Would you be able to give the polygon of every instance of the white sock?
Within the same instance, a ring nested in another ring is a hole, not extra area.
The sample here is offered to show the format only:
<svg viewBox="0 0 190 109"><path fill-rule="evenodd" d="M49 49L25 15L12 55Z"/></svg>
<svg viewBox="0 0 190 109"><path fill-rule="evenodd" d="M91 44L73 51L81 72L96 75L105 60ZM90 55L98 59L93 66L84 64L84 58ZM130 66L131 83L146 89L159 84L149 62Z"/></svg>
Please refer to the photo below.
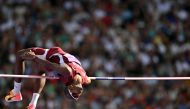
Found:
<svg viewBox="0 0 190 109"><path fill-rule="evenodd" d="M19 83L15 81L14 82L14 87L13 92L15 93L19 93L21 89L21 83Z"/></svg>
<svg viewBox="0 0 190 109"><path fill-rule="evenodd" d="M33 96L31 101L30 104L36 105L40 95L39 93L33 93Z"/></svg>

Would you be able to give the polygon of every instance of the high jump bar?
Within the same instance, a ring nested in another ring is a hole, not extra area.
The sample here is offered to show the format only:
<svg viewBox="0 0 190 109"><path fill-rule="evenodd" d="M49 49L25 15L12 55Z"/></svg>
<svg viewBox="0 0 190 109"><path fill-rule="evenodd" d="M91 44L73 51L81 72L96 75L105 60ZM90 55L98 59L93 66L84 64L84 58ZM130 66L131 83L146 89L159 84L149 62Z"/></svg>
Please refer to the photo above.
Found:
<svg viewBox="0 0 190 109"><path fill-rule="evenodd" d="M190 77L88 77L92 80L190 80Z"/></svg>
<svg viewBox="0 0 190 109"><path fill-rule="evenodd" d="M190 77L88 77L92 80L190 80ZM59 77L53 76L47 76L31 75L23 75L7 74L0 74L0 78L24 78L39 79L59 79Z"/></svg>
<svg viewBox="0 0 190 109"><path fill-rule="evenodd" d="M47 76L33 75L22 75L8 74L0 74L0 78L26 78L30 79L28 78L33 79L59 79L59 77L53 76Z"/></svg>

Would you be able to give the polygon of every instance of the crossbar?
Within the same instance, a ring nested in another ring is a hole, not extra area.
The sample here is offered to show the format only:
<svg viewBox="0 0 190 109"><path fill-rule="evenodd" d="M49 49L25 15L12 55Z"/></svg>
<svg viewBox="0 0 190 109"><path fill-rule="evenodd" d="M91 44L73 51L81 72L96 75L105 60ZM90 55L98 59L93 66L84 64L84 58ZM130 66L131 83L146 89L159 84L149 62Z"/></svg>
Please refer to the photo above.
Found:
<svg viewBox="0 0 190 109"><path fill-rule="evenodd" d="M88 77L92 80L190 80L190 77ZM23 75L7 74L0 74L0 78L27 78L40 79L44 79L42 78L47 79L59 79L59 77L53 76L47 76L31 75Z"/></svg>
<svg viewBox="0 0 190 109"><path fill-rule="evenodd" d="M1 77L6 78L25 78L38 79L59 79L59 77L51 76L46 76L32 75L22 75L8 74L0 74L0 79Z"/></svg>
<svg viewBox="0 0 190 109"><path fill-rule="evenodd" d="M92 80L190 80L190 77L88 77Z"/></svg>

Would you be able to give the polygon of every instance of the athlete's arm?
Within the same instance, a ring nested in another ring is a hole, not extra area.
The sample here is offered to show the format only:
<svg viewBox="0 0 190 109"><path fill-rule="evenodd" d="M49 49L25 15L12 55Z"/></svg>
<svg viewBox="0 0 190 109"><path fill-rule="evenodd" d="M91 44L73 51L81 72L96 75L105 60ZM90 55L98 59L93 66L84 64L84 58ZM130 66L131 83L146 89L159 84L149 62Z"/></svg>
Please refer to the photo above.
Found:
<svg viewBox="0 0 190 109"><path fill-rule="evenodd" d="M54 63L53 63L49 61L44 59L45 58L44 56L46 55L43 55L47 49L37 48L27 48L29 49L24 49L19 51L17 55L19 55L19 56L22 61L26 60L30 60L38 63L42 66L48 67L49 68L53 70L55 70L61 73L69 73L69 71L70 71L68 66L65 64L61 65Z"/></svg>
<svg viewBox="0 0 190 109"><path fill-rule="evenodd" d="M36 57L32 60L38 63L43 66L47 67L53 70L57 71L61 73L69 73L69 70L67 69L68 68L63 65L62 66L56 63L53 63L49 61L40 59L41 58Z"/></svg>

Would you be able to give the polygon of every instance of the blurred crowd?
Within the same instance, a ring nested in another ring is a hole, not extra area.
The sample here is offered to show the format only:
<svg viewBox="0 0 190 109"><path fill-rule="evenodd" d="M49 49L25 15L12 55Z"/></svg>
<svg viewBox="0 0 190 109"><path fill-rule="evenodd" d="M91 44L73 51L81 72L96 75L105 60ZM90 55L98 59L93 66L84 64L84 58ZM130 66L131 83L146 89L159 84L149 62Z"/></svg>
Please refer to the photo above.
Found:
<svg viewBox="0 0 190 109"><path fill-rule="evenodd" d="M64 50L78 57L89 76L135 76L139 77L170 76L190 76L190 16L190 0L0 0L0 73L14 74L15 54L20 49L31 47L40 47L49 48L55 46L59 46ZM186 80L180 81L158 81L154 80L140 81L92 81L92 85L86 86L83 96L77 102L67 99L64 94L64 88L61 82L55 81L48 81L38 103L37 109L190 109L190 81ZM5 95L13 86L13 78L0 78L0 105L1 109L23 109L27 106L32 94L32 86L34 86L32 79L24 80L22 91L24 98L23 102L13 103L5 103L3 99ZM28 61L25 74L31 74L33 68Z"/></svg>

